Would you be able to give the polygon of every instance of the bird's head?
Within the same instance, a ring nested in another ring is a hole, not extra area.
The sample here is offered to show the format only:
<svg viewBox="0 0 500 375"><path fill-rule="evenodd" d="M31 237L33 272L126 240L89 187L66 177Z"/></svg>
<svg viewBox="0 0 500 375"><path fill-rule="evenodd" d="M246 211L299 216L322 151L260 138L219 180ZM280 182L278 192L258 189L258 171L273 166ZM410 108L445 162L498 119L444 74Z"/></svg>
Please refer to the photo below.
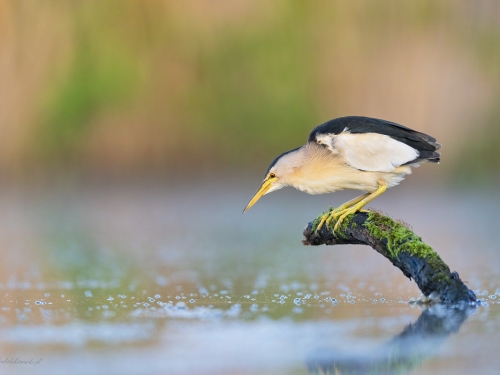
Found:
<svg viewBox="0 0 500 375"><path fill-rule="evenodd" d="M263 196L269 193L280 189L291 184L295 170L301 163L302 157L301 152L302 148L298 148L284 153L277 157L270 165L260 186L245 208L243 212L245 212L249 209Z"/></svg>

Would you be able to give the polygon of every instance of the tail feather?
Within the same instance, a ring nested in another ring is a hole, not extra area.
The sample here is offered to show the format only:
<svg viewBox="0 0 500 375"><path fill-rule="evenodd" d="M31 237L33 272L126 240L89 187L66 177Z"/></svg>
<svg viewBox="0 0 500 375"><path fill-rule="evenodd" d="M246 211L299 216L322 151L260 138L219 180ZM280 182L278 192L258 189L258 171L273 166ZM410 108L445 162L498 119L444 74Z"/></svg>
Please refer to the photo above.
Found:
<svg viewBox="0 0 500 375"><path fill-rule="evenodd" d="M428 162L439 163L440 161L440 153L433 151L420 151L419 156L415 159L404 164L405 165L409 165L424 162Z"/></svg>

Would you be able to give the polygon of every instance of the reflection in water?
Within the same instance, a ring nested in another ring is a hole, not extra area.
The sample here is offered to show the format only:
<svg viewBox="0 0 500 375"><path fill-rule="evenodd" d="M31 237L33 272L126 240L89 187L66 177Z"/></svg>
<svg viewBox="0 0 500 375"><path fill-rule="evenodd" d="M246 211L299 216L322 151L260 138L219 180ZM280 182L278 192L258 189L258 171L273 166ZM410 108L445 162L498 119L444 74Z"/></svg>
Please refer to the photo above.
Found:
<svg viewBox="0 0 500 375"><path fill-rule="evenodd" d="M457 333L463 322L475 311L475 307L469 307L465 309L437 305L432 307L425 309L415 323L410 324L404 328L403 332L396 336L386 344L370 352L345 354L338 351L328 350L318 350L310 356L307 362L309 373L314 374L382 374L393 374L411 370L421 365L425 361L434 357L439 347L451 333Z"/></svg>

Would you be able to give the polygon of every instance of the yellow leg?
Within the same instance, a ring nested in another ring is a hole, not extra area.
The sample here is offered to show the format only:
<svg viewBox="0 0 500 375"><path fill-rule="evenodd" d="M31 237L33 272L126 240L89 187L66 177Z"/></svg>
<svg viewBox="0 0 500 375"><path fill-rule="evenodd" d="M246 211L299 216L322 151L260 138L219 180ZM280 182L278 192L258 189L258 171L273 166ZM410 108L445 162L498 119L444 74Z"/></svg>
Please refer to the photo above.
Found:
<svg viewBox="0 0 500 375"><path fill-rule="evenodd" d="M344 211L334 213L331 217L327 219L326 223L329 225L329 222L334 218L338 218L334 228L334 233L338 228L342 222L348 215L353 214L361 210L362 207L384 193L387 189L387 183L383 180L378 180L379 188L374 192L370 194L364 198L354 205L348 208L343 210Z"/></svg>
<svg viewBox="0 0 500 375"><path fill-rule="evenodd" d="M337 208L329 212L322 216L320 222L317 227L315 231L319 231L326 220L327 222L327 226L331 220L332 216L339 212L342 212L348 208L356 204L369 196L372 193L366 193L351 200L343 204Z"/></svg>

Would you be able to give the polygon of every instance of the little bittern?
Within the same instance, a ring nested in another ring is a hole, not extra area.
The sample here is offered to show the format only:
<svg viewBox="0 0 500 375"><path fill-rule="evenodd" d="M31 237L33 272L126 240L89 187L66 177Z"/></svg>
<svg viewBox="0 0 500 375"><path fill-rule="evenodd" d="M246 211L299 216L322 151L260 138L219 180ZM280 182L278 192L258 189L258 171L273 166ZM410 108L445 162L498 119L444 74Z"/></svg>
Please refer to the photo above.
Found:
<svg viewBox="0 0 500 375"><path fill-rule="evenodd" d="M344 189L364 190L364 194L346 203L324 215L317 226L318 231L325 222L328 226L332 220L336 218L335 231L348 215L353 214L389 188L398 185L411 171L411 167L417 167L424 162L440 163L440 155L437 151L440 147L435 138L395 123L379 119L355 116L336 118L318 126L311 132L305 145L280 155L271 163L260 186L244 210L244 212L254 205L263 195L290 185L309 194L328 193Z"/></svg>

